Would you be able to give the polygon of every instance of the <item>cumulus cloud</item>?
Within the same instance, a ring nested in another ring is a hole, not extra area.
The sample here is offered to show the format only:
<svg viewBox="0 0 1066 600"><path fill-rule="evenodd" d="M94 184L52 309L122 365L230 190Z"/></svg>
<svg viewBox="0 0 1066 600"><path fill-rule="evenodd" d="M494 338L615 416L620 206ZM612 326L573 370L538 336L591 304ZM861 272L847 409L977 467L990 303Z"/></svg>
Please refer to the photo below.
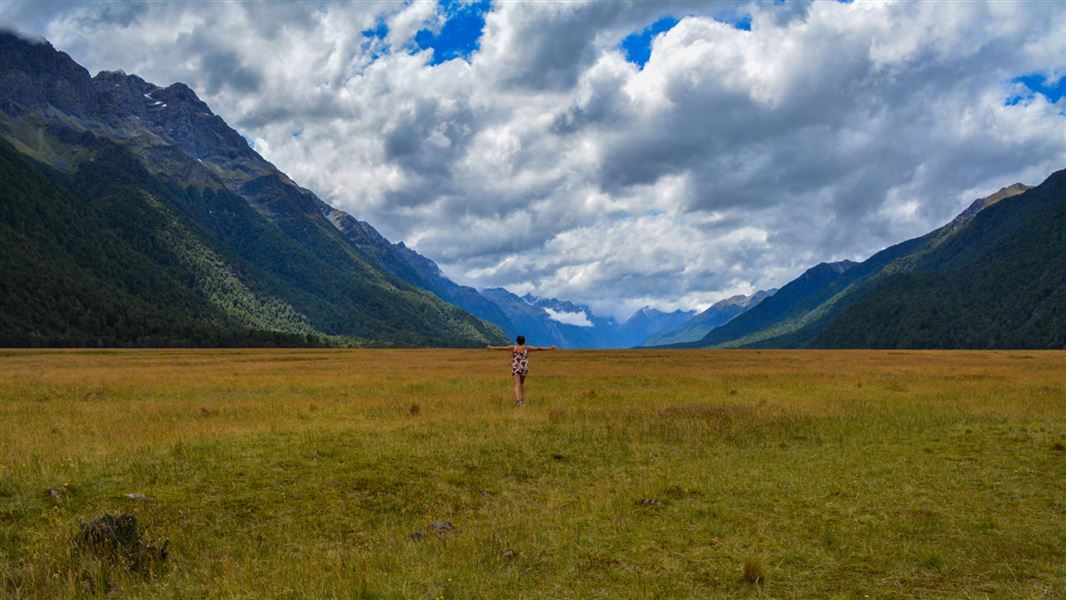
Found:
<svg viewBox="0 0 1066 600"><path fill-rule="evenodd" d="M641 306L698 309L727 296L781 285L817 261L862 258L885 246L925 232L948 220L976 197L1018 180L1032 185L1066 164L1066 100L1025 89L1024 74L1054 85L1066 74L1066 13L1052 3L630 3L497 3L487 12L476 52L441 62L432 49L413 42L419 31L440 32L453 9L432 3L7 3L0 14L6 25L46 37L91 70L122 68L159 84L185 81L275 164L328 201L439 262L446 273L461 283L565 298L620 317ZM627 61L620 42L668 15L674 27L650 37L650 55L642 66Z"/></svg>
<svg viewBox="0 0 1066 600"><path fill-rule="evenodd" d="M557 311L550 308L544 308L549 318L561 323L581 327L592 327L593 323L589 319L587 314L583 311L570 312L562 311Z"/></svg>

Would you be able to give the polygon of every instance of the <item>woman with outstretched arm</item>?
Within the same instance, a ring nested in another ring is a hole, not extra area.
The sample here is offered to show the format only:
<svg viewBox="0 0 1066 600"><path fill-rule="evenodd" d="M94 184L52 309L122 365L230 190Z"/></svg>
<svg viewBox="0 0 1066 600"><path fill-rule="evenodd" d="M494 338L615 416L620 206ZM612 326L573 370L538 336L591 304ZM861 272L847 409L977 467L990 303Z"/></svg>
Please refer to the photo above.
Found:
<svg viewBox="0 0 1066 600"><path fill-rule="evenodd" d="M525 405L525 380L528 374L529 367L528 360L528 351L541 351L556 350L555 344L549 347L526 346L524 336L520 335L516 338L516 345L499 346L489 345L485 349L492 350L512 350L512 375L516 405L520 407Z"/></svg>

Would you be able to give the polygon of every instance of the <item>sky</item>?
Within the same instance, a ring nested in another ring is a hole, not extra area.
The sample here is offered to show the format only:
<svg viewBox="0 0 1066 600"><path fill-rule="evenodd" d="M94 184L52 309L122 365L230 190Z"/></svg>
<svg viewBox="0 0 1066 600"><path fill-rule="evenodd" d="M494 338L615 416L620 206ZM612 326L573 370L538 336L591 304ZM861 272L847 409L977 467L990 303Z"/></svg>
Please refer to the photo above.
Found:
<svg viewBox="0 0 1066 600"><path fill-rule="evenodd" d="M0 26L47 39L91 71L122 69L160 85L183 81L275 165L327 201L436 261L451 279L477 287L497 287L590 305L596 313L623 317L641 307L701 309L727 296L781 286L817 262L865 258L875 251L938 227L979 197L1018 181L1034 186L1066 164L1066 6L1059 2L489 2L28 2L1 0Z"/></svg>

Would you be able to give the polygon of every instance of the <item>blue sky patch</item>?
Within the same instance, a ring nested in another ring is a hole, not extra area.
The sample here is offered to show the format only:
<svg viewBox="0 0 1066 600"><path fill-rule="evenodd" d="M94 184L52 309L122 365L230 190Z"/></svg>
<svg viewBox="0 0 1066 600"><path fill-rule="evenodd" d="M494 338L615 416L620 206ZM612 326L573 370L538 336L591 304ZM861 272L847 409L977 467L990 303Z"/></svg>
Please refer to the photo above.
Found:
<svg viewBox="0 0 1066 600"><path fill-rule="evenodd" d="M365 39L362 44L362 49L369 52L371 60L375 60L383 54L388 52L388 45L382 42L387 38L389 30L385 21L379 18L374 28L363 30L362 34Z"/></svg>
<svg viewBox="0 0 1066 600"><path fill-rule="evenodd" d="M457 0L446 0L440 4L446 20L438 33L427 29L419 30L415 36L415 44L418 50L433 49L433 57L428 64L435 65L457 58L467 58L480 47L480 39L485 20L485 15L491 8L491 1L485 0L467 4Z"/></svg>
<svg viewBox="0 0 1066 600"><path fill-rule="evenodd" d="M367 38L385 39L388 34L388 27L384 20L379 19L374 28L369 29L362 31L362 35Z"/></svg>
<svg viewBox="0 0 1066 600"><path fill-rule="evenodd" d="M718 11L713 18L717 21L729 25L738 30L751 31L752 20L752 16L748 13L741 12L735 9Z"/></svg>
<svg viewBox="0 0 1066 600"><path fill-rule="evenodd" d="M620 47L625 54L626 60L642 68L650 58L652 41L659 34L670 30L680 21L672 16L667 16L661 18L639 32L631 34L622 40Z"/></svg>
<svg viewBox="0 0 1066 600"><path fill-rule="evenodd" d="M1036 94L1042 95L1051 103L1055 103L1066 94L1066 77L1059 77L1056 82L1041 73L1032 73L1013 78L1010 83L1019 84L1025 87L1024 92L1007 98L1004 104L1010 106L1027 103L1034 98Z"/></svg>

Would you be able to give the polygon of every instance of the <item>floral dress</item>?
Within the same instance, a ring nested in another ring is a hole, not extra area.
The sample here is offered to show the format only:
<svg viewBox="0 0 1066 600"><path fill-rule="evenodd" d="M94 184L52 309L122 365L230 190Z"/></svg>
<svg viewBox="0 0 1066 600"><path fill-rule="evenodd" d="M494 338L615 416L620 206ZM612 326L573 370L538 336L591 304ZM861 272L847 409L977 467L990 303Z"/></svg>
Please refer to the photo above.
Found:
<svg viewBox="0 0 1066 600"><path fill-rule="evenodd" d="M512 375L517 375L524 376L528 375L528 371L529 367L528 362L528 348L520 352L513 348L512 351Z"/></svg>

